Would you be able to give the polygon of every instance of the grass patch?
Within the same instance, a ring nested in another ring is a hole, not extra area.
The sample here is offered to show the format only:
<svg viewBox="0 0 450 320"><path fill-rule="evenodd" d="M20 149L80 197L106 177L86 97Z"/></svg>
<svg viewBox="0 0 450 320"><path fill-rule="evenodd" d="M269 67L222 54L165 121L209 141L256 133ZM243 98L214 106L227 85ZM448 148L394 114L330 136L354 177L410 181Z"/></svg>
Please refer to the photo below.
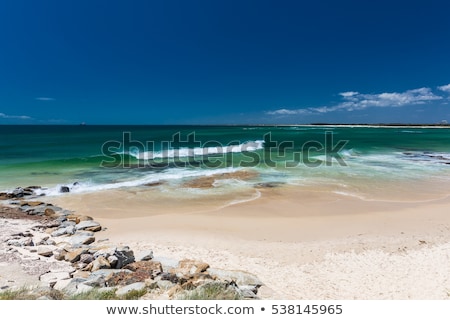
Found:
<svg viewBox="0 0 450 320"><path fill-rule="evenodd" d="M178 299L183 300L241 300L242 296L232 287L226 285L226 284L218 282L212 282L201 286L191 291L185 293L179 296Z"/></svg>
<svg viewBox="0 0 450 320"><path fill-rule="evenodd" d="M14 290L10 289L0 292L0 300L35 300L39 297L44 295L33 291L28 288L22 288Z"/></svg>
<svg viewBox="0 0 450 320"><path fill-rule="evenodd" d="M75 294L68 294L58 290L50 289L45 289L35 290L27 288L22 288L20 289L10 289L0 292L0 300L35 300L41 297L46 297L52 300L137 300L148 292L146 289L138 290L133 290L124 295L120 296L115 295L116 290L103 290L95 288L86 292Z"/></svg>
<svg viewBox="0 0 450 320"><path fill-rule="evenodd" d="M85 292L72 295L66 298L68 300L118 300L118 298L116 294L115 295L115 290L101 290L95 288L86 292Z"/></svg>
<svg viewBox="0 0 450 320"><path fill-rule="evenodd" d="M120 297L119 298L119 299L124 300L137 300L148 292L147 291L144 287L144 289L138 290L132 290L124 295Z"/></svg>

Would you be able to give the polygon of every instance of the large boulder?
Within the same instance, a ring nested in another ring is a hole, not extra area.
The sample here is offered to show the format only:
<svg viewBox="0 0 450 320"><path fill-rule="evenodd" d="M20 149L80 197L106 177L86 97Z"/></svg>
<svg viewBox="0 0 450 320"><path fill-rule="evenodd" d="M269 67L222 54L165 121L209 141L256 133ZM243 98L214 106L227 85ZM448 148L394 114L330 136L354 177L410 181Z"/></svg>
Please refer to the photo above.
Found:
<svg viewBox="0 0 450 320"><path fill-rule="evenodd" d="M149 279L152 279L152 275L148 272L144 271L140 271L132 272L130 270L124 269L121 272L113 273L106 277L105 281L108 287L109 286L123 286L138 282L144 282Z"/></svg>
<svg viewBox="0 0 450 320"><path fill-rule="evenodd" d="M129 264L135 261L135 259L133 251L127 246L123 247L117 248L114 254L118 259L116 266L117 269L120 269Z"/></svg>
<svg viewBox="0 0 450 320"><path fill-rule="evenodd" d="M136 260L139 261L148 261L153 259L154 258L153 251L151 250L146 250L148 251L143 251L136 254Z"/></svg>
<svg viewBox="0 0 450 320"><path fill-rule="evenodd" d="M101 256L100 256L92 262L92 266L91 271L96 271L100 269L107 269L111 268L110 264L107 259Z"/></svg>
<svg viewBox="0 0 450 320"><path fill-rule="evenodd" d="M205 271L209 268L208 264L201 261L195 260L185 259L180 261L177 268L172 268L174 269L169 270L169 272L175 274L179 277L188 278L193 275L196 274L201 273Z"/></svg>
<svg viewBox="0 0 450 320"><path fill-rule="evenodd" d="M49 272L40 276L39 279L42 282L47 284L48 286L53 287L59 280L70 279L70 274L67 272Z"/></svg>
<svg viewBox="0 0 450 320"><path fill-rule="evenodd" d="M48 257L52 256L53 255L53 251L57 248L54 246L45 246L41 245L37 247L37 254L41 256Z"/></svg>
<svg viewBox="0 0 450 320"><path fill-rule="evenodd" d="M76 225L76 229L79 230L86 230L94 232L99 231L101 230L101 226L98 222L90 220L85 220L87 221L81 221Z"/></svg>
<svg viewBox="0 0 450 320"><path fill-rule="evenodd" d="M81 255L86 253L88 249L84 248L79 248L77 249L71 250L71 251L66 253L65 256L65 260L70 262L73 263L79 261Z"/></svg>
<svg viewBox="0 0 450 320"><path fill-rule="evenodd" d="M240 286L260 286L265 285L258 278L258 277L253 274L244 271L234 270L233 271L220 269L216 269L210 268L208 270L208 274L219 279L224 280L228 282L233 282Z"/></svg>
<svg viewBox="0 0 450 320"><path fill-rule="evenodd" d="M116 291L116 295L118 296L122 296L132 291L139 291L145 289L145 285L146 286L144 282L139 282L131 284L130 284L121 288L120 288Z"/></svg>
<svg viewBox="0 0 450 320"><path fill-rule="evenodd" d="M70 188L67 186L61 186L59 190L60 193L68 193L70 192Z"/></svg>
<svg viewBox="0 0 450 320"><path fill-rule="evenodd" d="M75 232L76 231L75 226L72 225L66 226L59 225L61 226L50 234L53 237L58 237L64 235L73 235Z"/></svg>
<svg viewBox="0 0 450 320"><path fill-rule="evenodd" d="M95 241L95 237L94 237L92 232L86 232L78 232L74 235L64 240L74 247L78 247L83 245L87 245L92 243Z"/></svg>

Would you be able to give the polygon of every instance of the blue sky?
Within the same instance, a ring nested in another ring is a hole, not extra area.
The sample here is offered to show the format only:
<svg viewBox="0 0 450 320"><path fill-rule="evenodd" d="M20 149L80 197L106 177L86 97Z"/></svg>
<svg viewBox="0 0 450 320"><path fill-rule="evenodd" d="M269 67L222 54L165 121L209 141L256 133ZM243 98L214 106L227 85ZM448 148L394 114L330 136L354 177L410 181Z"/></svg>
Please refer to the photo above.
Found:
<svg viewBox="0 0 450 320"><path fill-rule="evenodd" d="M437 122L450 119L450 4L446 1L263 1L195 1L94 1L33 1L13 0L0 2L0 123L73 124L84 122L91 124L237 124L241 123L282 124L320 122L370 123L379 122Z"/></svg>

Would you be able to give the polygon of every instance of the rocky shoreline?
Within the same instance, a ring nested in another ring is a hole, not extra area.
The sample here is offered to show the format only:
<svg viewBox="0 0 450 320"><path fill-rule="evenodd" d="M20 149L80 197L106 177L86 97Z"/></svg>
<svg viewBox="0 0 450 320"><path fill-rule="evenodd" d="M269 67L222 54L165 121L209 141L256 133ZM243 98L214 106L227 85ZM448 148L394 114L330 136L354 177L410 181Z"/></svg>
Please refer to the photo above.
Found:
<svg viewBox="0 0 450 320"><path fill-rule="evenodd" d="M19 188L27 192L2 194L4 204L0 206L0 265L5 266L15 264L21 267L20 271L31 277L17 281L8 279L8 274L0 274L0 294L6 291L17 290L29 285L31 291L38 287L61 292L66 296L74 296L94 290L103 291L113 291L117 297L125 296L131 292L139 292L140 299L187 299L196 297L205 298L200 293L211 288L218 288L227 294L223 295L223 299L259 299L258 291L264 284L253 274L243 271L235 271L212 268L207 263L193 259L186 259L179 261L168 259L155 260L152 251L135 252L128 246L118 246L101 237L102 231L106 229L91 217L83 215L40 201L37 194L32 191L40 188L31 186L27 188ZM47 290L38 299L52 299L56 295L49 295ZM34 283L29 283L31 279L36 279ZM217 296L209 298L221 298Z"/></svg>

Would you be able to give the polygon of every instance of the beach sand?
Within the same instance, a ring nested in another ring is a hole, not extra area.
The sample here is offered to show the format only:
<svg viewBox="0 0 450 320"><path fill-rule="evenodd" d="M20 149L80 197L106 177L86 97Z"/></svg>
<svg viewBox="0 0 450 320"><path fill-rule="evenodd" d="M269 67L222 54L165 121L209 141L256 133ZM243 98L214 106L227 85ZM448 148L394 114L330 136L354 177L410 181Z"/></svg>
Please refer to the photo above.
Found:
<svg viewBox="0 0 450 320"><path fill-rule="evenodd" d="M113 190L87 194L70 194L47 200L81 214L91 215L108 229L98 235L98 239L107 238L113 243L130 245L134 250L152 249L157 257L164 257L172 259L194 258L206 261L213 267L248 271L254 273L267 285L261 293L263 297L271 299L448 299L450 290L450 198L441 194L434 199L416 200L407 195L400 201L369 201L354 197L318 191L305 191L295 187L285 187L255 189L255 194L247 196L250 201L225 206L227 198L219 201L203 200L155 201L152 189L138 191Z"/></svg>

